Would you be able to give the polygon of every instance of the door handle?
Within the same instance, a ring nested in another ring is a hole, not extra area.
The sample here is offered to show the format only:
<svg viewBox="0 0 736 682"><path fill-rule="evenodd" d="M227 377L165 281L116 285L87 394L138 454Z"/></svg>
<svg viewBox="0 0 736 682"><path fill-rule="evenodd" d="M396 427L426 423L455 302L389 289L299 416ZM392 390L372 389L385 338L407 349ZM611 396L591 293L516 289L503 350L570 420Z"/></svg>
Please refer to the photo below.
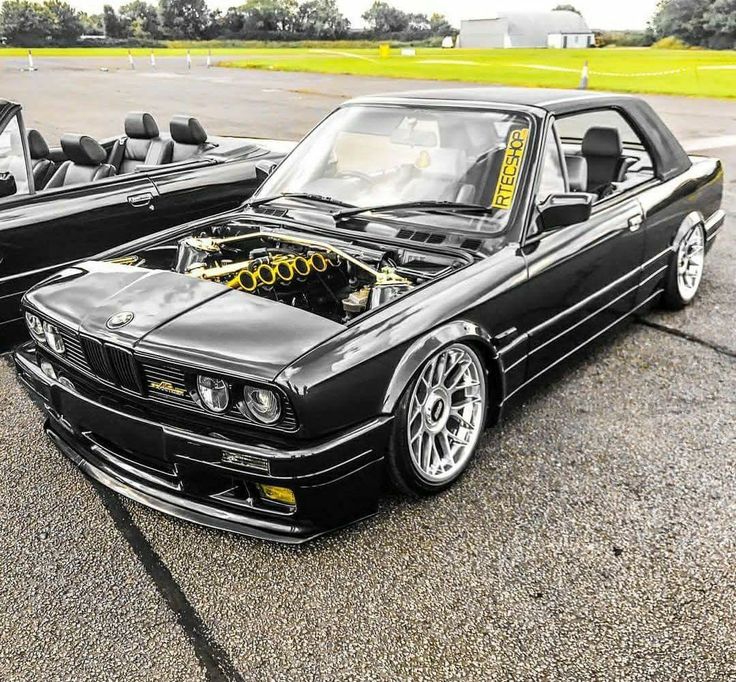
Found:
<svg viewBox="0 0 736 682"><path fill-rule="evenodd" d="M154 208L151 204L153 197L152 193L148 192L137 194L127 196L128 203L132 206L136 208L141 208L149 206L150 210Z"/></svg>
<svg viewBox="0 0 736 682"><path fill-rule="evenodd" d="M628 219L628 226L630 231L633 232L639 229L643 222L643 216L640 214L636 214L638 215L633 216Z"/></svg>

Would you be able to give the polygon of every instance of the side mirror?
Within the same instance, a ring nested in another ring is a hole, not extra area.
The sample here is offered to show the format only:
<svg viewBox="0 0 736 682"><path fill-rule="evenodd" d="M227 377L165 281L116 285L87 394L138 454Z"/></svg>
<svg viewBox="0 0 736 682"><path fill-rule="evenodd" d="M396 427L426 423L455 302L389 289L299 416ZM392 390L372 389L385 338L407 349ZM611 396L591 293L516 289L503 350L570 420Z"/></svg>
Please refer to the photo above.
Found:
<svg viewBox="0 0 736 682"><path fill-rule="evenodd" d="M278 165L276 162L264 160L256 162L255 169L256 178L260 184L264 182L272 173Z"/></svg>
<svg viewBox="0 0 736 682"><path fill-rule="evenodd" d="M10 172L4 172L0 174L0 198L4 198L16 194L17 190L15 178Z"/></svg>
<svg viewBox="0 0 736 682"><path fill-rule="evenodd" d="M595 196L587 193L565 193L550 195L539 207L540 211L539 218L540 232L547 232L587 221L590 217Z"/></svg>

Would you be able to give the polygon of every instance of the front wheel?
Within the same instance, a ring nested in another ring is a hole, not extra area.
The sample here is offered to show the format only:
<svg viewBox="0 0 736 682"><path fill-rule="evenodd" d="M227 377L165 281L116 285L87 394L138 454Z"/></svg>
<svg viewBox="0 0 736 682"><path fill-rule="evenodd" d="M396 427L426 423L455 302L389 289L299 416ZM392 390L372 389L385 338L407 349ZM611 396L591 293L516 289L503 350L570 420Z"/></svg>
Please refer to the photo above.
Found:
<svg viewBox="0 0 736 682"><path fill-rule="evenodd" d="M439 492L447 488L463 473L475 451L484 427L487 401L486 371L476 351L466 344L456 343L441 349L425 362L398 406L388 457L388 467L392 481L400 490L413 495L426 495Z"/></svg>
<svg viewBox="0 0 736 682"><path fill-rule="evenodd" d="M688 305L694 298L698 290L704 270L705 242L705 233L702 224L694 224L682 238L679 243L668 271L663 301L668 308L679 309Z"/></svg>

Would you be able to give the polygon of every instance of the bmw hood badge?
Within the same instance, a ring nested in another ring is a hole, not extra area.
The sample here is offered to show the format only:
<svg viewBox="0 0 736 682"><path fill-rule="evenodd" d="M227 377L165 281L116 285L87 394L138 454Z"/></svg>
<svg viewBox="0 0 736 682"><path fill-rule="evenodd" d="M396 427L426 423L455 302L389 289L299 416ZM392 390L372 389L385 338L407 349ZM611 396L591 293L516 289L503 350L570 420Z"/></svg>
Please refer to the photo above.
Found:
<svg viewBox="0 0 736 682"><path fill-rule="evenodd" d="M106 327L111 330L117 330L129 324L134 319L134 313L127 311L123 311L115 314L108 318L106 322Z"/></svg>

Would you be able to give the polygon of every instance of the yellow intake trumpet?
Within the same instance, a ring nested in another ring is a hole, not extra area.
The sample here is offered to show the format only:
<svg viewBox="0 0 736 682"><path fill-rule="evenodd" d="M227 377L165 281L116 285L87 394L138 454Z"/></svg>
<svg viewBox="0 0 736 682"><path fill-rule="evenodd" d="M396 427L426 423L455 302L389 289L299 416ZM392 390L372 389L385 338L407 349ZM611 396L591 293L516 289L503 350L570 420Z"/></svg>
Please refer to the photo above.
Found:
<svg viewBox="0 0 736 682"><path fill-rule="evenodd" d="M278 283L289 283L295 278L305 278L313 272L320 273L325 272L329 266L339 265L339 257L318 252L314 252L306 256L299 255L291 256L280 254L272 256L266 260L260 259L237 264L238 270L234 277L226 281L229 287L253 293L259 286L271 287ZM205 278L212 279L211 271L200 274ZM225 266L230 272L233 266Z"/></svg>

